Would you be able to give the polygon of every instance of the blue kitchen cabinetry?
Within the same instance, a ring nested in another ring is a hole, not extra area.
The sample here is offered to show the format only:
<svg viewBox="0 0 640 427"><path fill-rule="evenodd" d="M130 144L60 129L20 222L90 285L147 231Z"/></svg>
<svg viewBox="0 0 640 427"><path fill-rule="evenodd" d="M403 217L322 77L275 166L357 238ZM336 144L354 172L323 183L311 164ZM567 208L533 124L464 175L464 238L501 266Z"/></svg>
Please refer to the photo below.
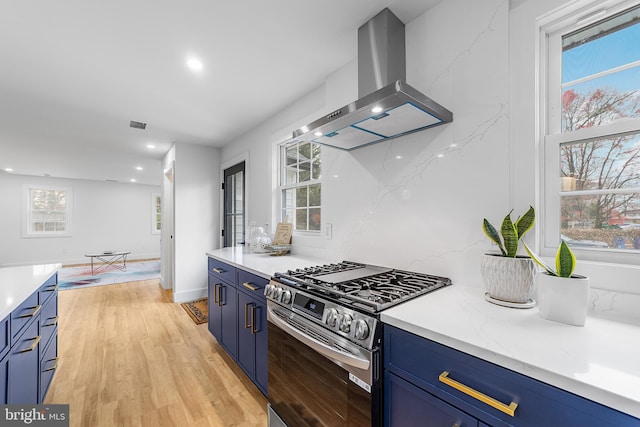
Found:
<svg viewBox="0 0 640 427"><path fill-rule="evenodd" d="M4 404L37 404L43 402L57 366L58 355L57 338L57 322L58 318L57 295L57 274L55 274L27 298L5 319L0 324L0 387L0 401Z"/></svg>
<svg viewBox="0 0 640 427"><path fill-rule="evenodd" d="M389 325L384 325L384 394L384 422L387 427L434 426L560 426L603 427L640 426L640 420L618 411L523 375Z"/></svg>
<svg viewBox="0 0 640 427"><path fill-rule="evenodd" d="M264 296L264 288L269 280L209 257L208 264L209 330L212 334L262 392L266 395L268 374L267 367L267 337L266 300Z"/></svg>
<svg viewBox="0 0 640 427"><path fill-rule="evenodd" d="M264 295L264 287L268 284L268 280L239 269L238 270L238 357L237 361L239 365L266 396L267 392L267 380L268 376L267 359L267 332L266 299Z"/></svg>
<svg viewBox="0 0 640 427"><path fill-rule="evenodd" d="M217 340L234 359L237 359L237 290L235 286L235 279L236 271L235 267L225 264L214 259L209 258L208 267L208 326L209 330Z"/></svg>

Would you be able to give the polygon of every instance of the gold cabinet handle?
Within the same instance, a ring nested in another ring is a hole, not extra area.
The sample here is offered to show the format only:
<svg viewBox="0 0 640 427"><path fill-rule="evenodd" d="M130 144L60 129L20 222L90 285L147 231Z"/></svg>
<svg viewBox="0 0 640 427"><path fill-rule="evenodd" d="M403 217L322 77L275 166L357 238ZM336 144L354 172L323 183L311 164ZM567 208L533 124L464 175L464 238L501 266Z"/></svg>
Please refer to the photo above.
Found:
<svg viewBox="0 0 640 427"><path fill-rule="evenodd" d="M57 357L53 359L48 360L50 361L53 360L54 362L53 366L49 368L46 369L45 368L43 372L51 371L57 369L59 358Z"/></svg>
<svg viewBox="0 0 640 427"><path fill-rule="evenodd" d="M58 320L58 316L56 316L47 319L48 323L44 324L43 326L47 327L49 326L53 326L57 324Z"/></svg>
<svg viewBox="0 0 640 427"><path fill-rule="evenodd" d="M249 289L253 291L255 291L259 289L260 288L252 285L252 284L248 282L244 282L243 284L242 282L242 286Z"/></svg>
<svg viewBox="0 0 640 427"><path fill-rule="evenodd" d="M249 324L248 315L249 310L248 309L251 304L250 302L245 304L244 319L245 326L244 324L245 329L248 329L253 327L251 326L253 325Z"/></svg>
<svg viewBox="0 0 640 427"><path fill-rule="evenodd" d="M221 286L218 284L214 284L214 293L213 291L214 304L218 305L218 306L220 305L218 299L218 286Z"/></svg>
<svg viewBox="0 0 640 427"><path fill-rule="evenodd" d="M439 381L464 393L480 401L513 417L515 416L515 411L519 404L512 402L508 405L501 402L450 378L448 371L444 371L439 376Z"/></svg>
<svg viewBox="0 0 640 427"><path fill-rule="evenodd" d="M56 284L44 289L45 292L53 292L57 290L59 286L60 285Z"/></svg>
<svg viewBox="0 0 640 427"><path fill-rule="evenodd" d="M31 308L33 309L31 313L24 315L18 316L18 318L34 317L40 310L42 307L41 305L37 305L34 307Z"/></svg>
<svg viewBox="0 0 640 427"><path fill-rule="evenodd" d="M226 270L219 268L214 268L213 270L215 273L222 274L226 272Z"/></svg>
<svg viewBox="0 0 640 427"><path fill-rule="evenodd" d="M255 305L253 305L251 309L252 311L252 321L251 331L254 335L259 332L256 328L256 320L255 322L256 316L256 310L259 308Z"/></svg>
<svg viewBox="0 0 640 427"><path fill-rule="evenodd" d="M41 339L41 336L38 336L34 338L30 338L31 340L35 340L34 341L30 347L25 349L20 350L16 353L24 353L33 351L37 346Z"/></svg>
<svg viewBox="0 0 640 427"><path fill-rule="evenodd" d="M222 299L222 292L223 286L224 285L220 284L218 286L218 306L222 307L224 305Z"/></svg>

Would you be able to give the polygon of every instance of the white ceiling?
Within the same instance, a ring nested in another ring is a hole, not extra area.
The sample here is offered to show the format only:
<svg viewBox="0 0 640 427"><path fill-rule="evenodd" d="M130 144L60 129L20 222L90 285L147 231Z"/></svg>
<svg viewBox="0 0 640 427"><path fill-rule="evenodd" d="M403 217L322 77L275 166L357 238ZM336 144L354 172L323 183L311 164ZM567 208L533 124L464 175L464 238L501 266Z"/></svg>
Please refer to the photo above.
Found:
<svg viewBox="0 0 640 427"><path fill-rule="evenodd" d="M175 141L221 147L276 113L288 104L322 84L327 76L356 57L357 28L385 7L389 7L406 25L440 0L112 0L106 1L74 0L0 0L0 170L12 167L17 174L100 180L115 179L124 183L135 177L138 183L159 184L161 176L159 161ZM199 57L205 66L199 74L185 67L190 54ZM130 120L147 123L146 131L129 128ZM150 143L156 146L153 151L145 147Z"/></svg>

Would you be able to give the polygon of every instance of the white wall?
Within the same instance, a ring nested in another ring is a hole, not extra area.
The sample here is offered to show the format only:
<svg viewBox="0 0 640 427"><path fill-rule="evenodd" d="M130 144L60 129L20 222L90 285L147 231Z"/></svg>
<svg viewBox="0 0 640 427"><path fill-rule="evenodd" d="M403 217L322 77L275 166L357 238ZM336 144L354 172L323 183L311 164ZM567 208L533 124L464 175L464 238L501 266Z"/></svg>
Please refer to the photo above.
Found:
<svg viewBox="0 0 640 427"><path fill-rule="evenodd" d="M176 143L171 154L175 157L174 180L174 241L175 249L173 294L174 302L190 301L207 295L207 261L206 252L217 248L220 233L219 222L220 208L219 204L220 184L219 175L220 149L184 143Z"/></svg>
<svg viewBox="0 0 640 427"><path fill-rule="evenodd" d="M92 252L101 252L105 250L124 250L131 251L129 259L159 258L160 254L160 234L152 234L152 193L160 193L160 186L80 180L50 178L0 173L0 199L3 205L0 223L0 266L57 262L65 264L85 263L90 261L83 255ZM68 237L24 238L22 234L23 226L24 184L35 184L68 187L73 189L73 235Z"/></svg>
<svg viewBox="0 0 640 427"><path fill-rule="evenodd" d="M333 239L293 237L294 251L311 252L332 261L346 259L448 276L455 282L479 287L479 258L490 246L481 229L483 216L497 222L513 207L523 210L509 199L509 62L509 6L506 0L489 0L477 2L448 0L407 24L407 82L454 112L453 123L349 152L328 148L323 150L323 222L333 225ZM273 223L263 212L274 211L274 143L285 129L290 130L357 98L355 67L348 63L344 70L326 80L324 105L317 105L322 97L317 91L223 149L223 161L235 155L238 149L249 150L251 158L270 156L263 167L251 169L247 178L249 185L265 189L264 178L272 177L270 198L253 197L248 201L252 219L261 218L257 223ZM336 99L345 94L353 95L336 106Z"/></svg>

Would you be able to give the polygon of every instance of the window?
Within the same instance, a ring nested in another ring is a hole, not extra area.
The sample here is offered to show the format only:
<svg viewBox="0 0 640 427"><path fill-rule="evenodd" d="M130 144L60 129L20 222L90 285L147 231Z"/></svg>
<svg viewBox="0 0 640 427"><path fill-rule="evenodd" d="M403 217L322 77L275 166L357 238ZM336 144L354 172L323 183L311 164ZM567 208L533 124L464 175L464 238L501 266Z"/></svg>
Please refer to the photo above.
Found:
<svg viewBox="0 0 640 427"><path fill-rule="evenodd" d="M72 189L66 188L43 186L25 186L24 189L26 204L25 225L24 236L29 237L68 236L72 234Z"/></svg>
<svg viewBox="0 0 640 427"><path fill-rule="evenodd" d="M152 214L151 218L152 228L151 230L152 234L161 234L162 216L162 208L161 210L162 204L161 195L158 193L152 193L152 201L151 212Z"/></svg>
<svg viewBox="0 0 640 427"><path fill-rule="evenodd" d="M582 2L583 8L568 14L542 29L546 52L547 76L543 120L544 232L542 238L543 255L553 256L561 237L567 241L578 257L586 260L640 264L640 3L628 2L606 3L607 9L602 9L603 2Z"/></svg>
<svg viewBox="0 0 640 427"><path fill-rule="evenodd" d="M293 222L295 231L306 231L319 232L321 228L321 149L320 145L308 142L300 142L296 141L281 146L281 198L282 202L281 209L281 221Z"/></svg>

